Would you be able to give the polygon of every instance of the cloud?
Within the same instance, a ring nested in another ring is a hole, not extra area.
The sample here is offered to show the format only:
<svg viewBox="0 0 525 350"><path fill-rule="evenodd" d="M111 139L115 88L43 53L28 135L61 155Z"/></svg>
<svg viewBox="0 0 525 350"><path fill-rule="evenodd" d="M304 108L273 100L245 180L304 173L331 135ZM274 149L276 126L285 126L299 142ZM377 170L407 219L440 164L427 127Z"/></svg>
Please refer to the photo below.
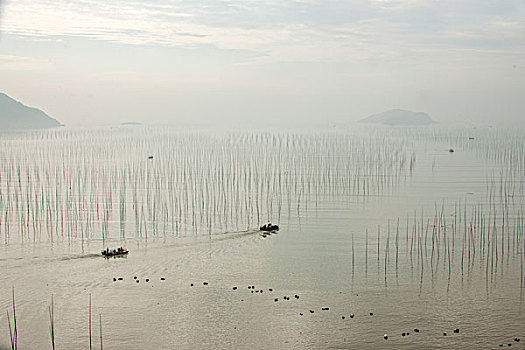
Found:
<svg viewBox="0 0 525 350"><path fill-rule="evenodd" d="M210 46L223 50L242 50L253 53L245 63L262 63L299 61L326 62L353 62L368 61L401 62L411 55L428 55L431 60L432 53L441 54L444 50L453 53L461 49L475 50L479 53L507 52L512 55L525 52L525 1L494 0L480 1L428 0L291 0L287 1L275 0L260 1L250 0L206 0L197 2L190 0L155 0L151 1L129 0L114 0L110 2L102 0L8 0L4 5L0 31L8 33L27 36L40 40L68 36L133 45L156 45L168 47L189 48Z"/></svg>
<svg viewBox="0 0 525 350"><path fill-rule="evenodd" d="M13 55L0 54L0 69L20 71L21 70L31 70L40 68L45 63L40 60L36 59L32 57Z"/></svg>

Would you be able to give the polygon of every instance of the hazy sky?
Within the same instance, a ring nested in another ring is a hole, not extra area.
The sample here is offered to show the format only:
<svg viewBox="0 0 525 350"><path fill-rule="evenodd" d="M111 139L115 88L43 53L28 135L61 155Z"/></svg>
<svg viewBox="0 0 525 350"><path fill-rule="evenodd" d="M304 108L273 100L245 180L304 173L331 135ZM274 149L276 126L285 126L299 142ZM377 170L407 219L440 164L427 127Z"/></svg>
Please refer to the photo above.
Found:
<svg viewBox="0 0 525 350"><path fill-rule="evenodd" d="M215 122L274 123L281 121L317 123L353 121L394 107L427 112L436 120L525 120L525 0L322 0L222 0L187 1L161 0L0 0L0 90L28 105L37 106L65 124L89 123L116 123L124 121L191 123Z"/></svg>

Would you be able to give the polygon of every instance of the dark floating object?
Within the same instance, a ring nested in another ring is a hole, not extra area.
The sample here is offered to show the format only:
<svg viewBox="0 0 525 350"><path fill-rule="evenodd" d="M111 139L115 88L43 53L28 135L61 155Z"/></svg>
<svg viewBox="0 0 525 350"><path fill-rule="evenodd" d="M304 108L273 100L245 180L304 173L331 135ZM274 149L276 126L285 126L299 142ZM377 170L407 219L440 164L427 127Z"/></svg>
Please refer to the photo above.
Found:
<svg viewBox="0 0 525 350"><path fill-rule="evenodd" d="M103 256L107 258L113 257L124 256L128 254L129 252L128 250L122 247L118 247L120 248L109 250L111 249L107 248L106 249L101 251L102 256Z"/></svg>
<svg viewBox="0 0 525 350"><path fill-rule="evenodd" d="M124 279L122 277L118 277L118 280L121 281Z"/></svg>
<svg viewBox="0 0 525 350"><path fill-rule="evenodd" d="M445 332L444 331L443 336L447 336L447 332Z"/></svg>
<svg viewBox="0 0 525 350"><path fill-rule="evenodd" d="M300 316L303 316L303 313L299 313Z"/></svg>
<svg viewBox="0 0 525 350"><path fill-rule="evenodd" d="M350 314L350 318L354 318L355 315L352 313Z"/></svg>
<svg viewBox="0 0 525 350"><path fill-rule="evenodd" d="M208 285L208 282L203 282L203 285L206 286Z"/></svg>
<svg viewBox="0 0 525 350"><path fill-rule="evenodd" d="M231 289L236 290L237 290L237 287L234 287Z"/></svg>
<svg viewBox="0 0 525 350"><path fill-rule="evenodd" d="M516 342L520 342L520 338L514 338L515 343Z"/></svg>
<svg viewBox="0 0 525 350"><path fill-rule="evenodd" d="M190 287L193 287L195 285L192 283L191 282Z"/></svg>
<svg viewBox="0 0 525 350"><path fill-rule="evenodd" d="M271 288L270 287L269 292L272 292L274 290Z"/></svg>
<svg viewBox="0 0 525 350"><path fill-rule="evenodd" d="M457 328L453 330L454 333L458 333L461 331Z"/></svg>
<svg viewBox="0 0 525 350"><path fill-rule="evenodd" d="M149 278L146 278L145 281L148 282L149 282Z"/></svg>
<svg viewBox="0 0 525 350"><path fill-rule="evenodd" d="M404 338L406 335L406 333L404 332L401 334Z"/></svg>
<svg viewBox="0 0 525 350"><path fill-rule="evenodd" d="M248 286L248 289L251 289L251 286Z"/></svg>
<svg viewBox="0 0 525 350"><path fill-rule="evenodd" d="M345 316L342 316L342 319L345 320Z"/></svg>
<svg viewBox="0 0 525 350"><path fill-rule="evenodd" d="M260 227L260 230L262 231L271 232L280 230L278 225L273 225L270 223L268 223Z"/></svg>
<svg viewBox="0 0 525 350"><path fill-rule="evenodd" d="M508 342L510 343L507 343L508 346L512 346L512 343Z"/></svg>
<svg viewBox="0 0 525 350"><path fill-rule="evenodd" d="M420 331L417 327L416 329L415 327L414 332L419 333Z"/></svg>
<svg viewBox="0 0 525 350"><path fill-rule="evenodd" d="M115 282L117 280L114 276L113 281Z"/></svg>
<svg viewBox="0 0 525 350"><path fill-rule="evenodd" d="M449 151L450 153L454 153L454 149L452 148L450 148Z"/></svg>
<svg viewBox="0 0 525 350"><path fill-rule="evenodd" d="M388 335L386 334L384 334L383 337L386 341L388 339Z"/></svg>
<svg viewBox="0 0 525 350"><path fill-rule="evenodd" d="M160 280L164 281L165 279L165 277L161 277Z"/></svg>
<svg viewBox="0 0 525 350"><path fill-rule="evenodd" d="M133 279L136 280L137 278L137 276L134 276Z"/></svg>
<svg viewBox="0 0 525 350"><path fill-rule="evenodd" d="M373 316L375 314L372 312L370 312L370 316Z"/></svg>
<svg viewBox="0 0 525 350"><path fill-rule="evenodd" d="M313 315L314 311L315 310L310 310L310 314L311 312Z"/></svg>
<svg viewBox="0 0 525 350"><path fill-rule="evenodd" d="M278 300L278 298L276 298L275 297L274 302L277 302Z"/></svg>
<svg viewBox="0 0 525 350"><path fill-rule="evenodd" d="M149 158L147 159L152 160L153 158L153 156L151 155L147 157Z"/></svg>
<svg viewBox="0 0 525 350"><path fill-rule="evenodd" d="M298 296L300 295L298 295L293 296L297 299L301 298Z"/></svg>
<svg viewBox="0 0 525 350"><path fill-rule="evenodd" d="M470 136L469 139L470 140L474 140L475 139L474 136Z"/></svg>
<svg viewBox="0 0 525 350"><path fill-rule="evenodd" d="M137 283L139 283L141 281L137 279L136 282Z"/></svg>
<svg viewBox="0 0 525 350"><path fill-rule="evenodd" d="M322 311L329 311L329 307L324 307L323 306Z"/></svg>

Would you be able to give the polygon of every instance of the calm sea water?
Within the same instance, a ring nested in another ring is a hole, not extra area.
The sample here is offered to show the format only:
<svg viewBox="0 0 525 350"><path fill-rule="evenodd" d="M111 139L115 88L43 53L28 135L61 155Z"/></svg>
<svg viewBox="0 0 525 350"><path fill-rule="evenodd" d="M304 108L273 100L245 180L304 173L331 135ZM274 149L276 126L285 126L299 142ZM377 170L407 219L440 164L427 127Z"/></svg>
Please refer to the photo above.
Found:
<svg viewBox="0 0 525 350"><path fill-rule="evenodd" d="M103 347L135 349L252 348L369 349L493 348L511 342L513 347L524 348L525 328L524 281L525 243L523 220L525 165L524 133L520 129L464 128L439 126L424 128L373 128L357 127L311 131L228 131L184 130L138 126L107 129L67 129L0 135L0 268L0 348L11 348L7 310L13 323L12 292L14 287L19 349L51 348L49 307L53 296L55 344L58 349L90 348L90 296L91 300L91 347ZM131 251L127 258L104 260L99 250L123 245ZM263 236L257 228L269 220L280 225L278 233Z"/></svg>

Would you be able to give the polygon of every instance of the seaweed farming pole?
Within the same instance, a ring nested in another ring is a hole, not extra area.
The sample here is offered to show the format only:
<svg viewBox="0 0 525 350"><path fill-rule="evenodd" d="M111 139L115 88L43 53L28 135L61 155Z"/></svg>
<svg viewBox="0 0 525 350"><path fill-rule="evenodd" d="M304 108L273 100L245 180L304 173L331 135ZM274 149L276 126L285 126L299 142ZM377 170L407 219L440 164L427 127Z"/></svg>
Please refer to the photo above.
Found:
<svg viewBox="0 0 525 350"><path fill-rule="evenodd" d="M380 255L379 250L380 252L380 234L381 236L380 229L380 225L378 225L377 240L377 259L379 264Z"/></svg>
<svg viewBox="0 0 525 350"><path fill-rule="evenodd" d="M11 350L17 350L18 338L17 324L16 317L16 308L15 297L14 286L12 289L12 298L13 320L13 325L11 325L10 314L9 316L9 311L7 311L6 310L10 336Z"/></svg>
<svg viewBox="0 0 525 350"><path fill-rule="evenodd" d="M54 306L53 295L51 295L51 304L49 307L50 326L50 330L51 344L53 350L55 350L55 336L54 317Z"/></svg>
<svg viewBox="0 0 525 350"><path fill-rule="evenodd" d="M99 324L100 330L99 328L100 336L100 350L103 350L103 343L102 326L102 317L100 313L99 316Z"/></svg>
<svg viewBox="0 0 525 350"><path fill-rule="evenodd" d="M92 350L92 317L91 298L91 294L89 294L89 349Z"/></svg>
<svg viewBox="0 0 525 350"><path fill-rule="evenodd" d="M398 275L398 265L399 247L399 216L397 220L396 234L395 241L396 251L396 255L395 259L396 263L396 279Z"/></svg>
<svg viewBox="0 0 525 350"><path fill-rule="evenodd" d="M368 229L366 229L365 242L365 276L367 276L368 266Z"/></svg>

